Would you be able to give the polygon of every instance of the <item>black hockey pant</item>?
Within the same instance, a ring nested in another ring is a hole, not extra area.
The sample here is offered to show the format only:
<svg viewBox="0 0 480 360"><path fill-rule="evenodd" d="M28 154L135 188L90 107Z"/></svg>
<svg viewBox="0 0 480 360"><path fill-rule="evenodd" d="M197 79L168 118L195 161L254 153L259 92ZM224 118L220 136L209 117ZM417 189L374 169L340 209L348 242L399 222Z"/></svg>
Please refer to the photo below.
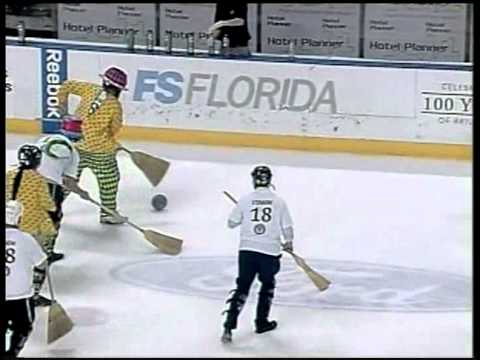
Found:
<svg viewBox="0 0 480 360"><path fill-rule="evenodd" d="M25 299L11 300L7 300L5 303L4 317L5 321L4 328L6 332L10 330L10 339L8 348L5 353L10 356L17 356L23 348L33 328L33 324L35 317L35 312L32 298L23 298Z"/></svg>
<svg viewBox="0 0 480 360"><path fill-rule="evenodd" d="M230 305L226 311L227 317L223 327L234 329L237 327L237 319L247 299L250 288L257 274L261 284L257 303L256 314L256 323L267 322L274 294L275 282L275 276L280 270L280 256L273 256L252 251L240 250L238 260L238 276L236 280L237 287L233 291L233 295L227 301Z"/></svg>

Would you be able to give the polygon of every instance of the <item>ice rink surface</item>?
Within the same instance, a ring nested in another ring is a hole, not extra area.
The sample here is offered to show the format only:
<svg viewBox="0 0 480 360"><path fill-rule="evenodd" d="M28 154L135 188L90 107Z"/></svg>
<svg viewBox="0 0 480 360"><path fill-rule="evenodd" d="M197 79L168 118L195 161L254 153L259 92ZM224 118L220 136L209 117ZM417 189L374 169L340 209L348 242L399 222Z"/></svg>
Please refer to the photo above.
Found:
<svg viewBox="0 0 480 360"><path fill-rule="evenodd" d="M154 189L123 152L118 155L121 173L119 211L141 226L180 237L185 241L182 253L174 257L161 254L143 239L142 234L126 225L114 227L99 224L97 208L73 194L64 202L64 219L56 250L65 253L65 259L52 265L51 271L57 298L73 319L75 327L68 335L52 344L46 345L46 308L38 308L34 331L21 356L33 357L472 357L472 162L329 154L131 142L125 142L129 147L170 159L171 166L164 180ZM318 292L287 254L283 255L271 317L279 322L278 330L255 335L253 323L258 286L253 287L230 346L219 342L228 291L234 288L239 231L226 228L226 220L232 205L221 192L226 189L238 197L252 190L249 172L258 162L271 165L277 192L288 202L295 226L295 251L313 267L332 281L332 287L323 293ZM7 134L7 166L15 163L17 146L36 138ZM79 184L98 199L97 187L93 175L86 169ZM158 192L168 196L168 208L159 212L152 209L149 201Z"/></svg>

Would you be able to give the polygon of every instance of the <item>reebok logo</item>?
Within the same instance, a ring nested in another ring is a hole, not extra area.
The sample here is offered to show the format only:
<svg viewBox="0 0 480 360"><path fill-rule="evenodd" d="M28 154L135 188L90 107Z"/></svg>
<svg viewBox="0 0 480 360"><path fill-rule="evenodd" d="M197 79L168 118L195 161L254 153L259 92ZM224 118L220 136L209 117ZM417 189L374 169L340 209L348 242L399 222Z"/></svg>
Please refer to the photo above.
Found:
<svg viewBox="0 0 480 360"><path fill-rule="evenodd" d="M67 75L67 54L65 49L56 49L42 48L41 56L42 58L42 117L44 121L43 128L43 132L50 132L51 127L58 127L60 123L61 117L59 105L58 93L61 85L66 79ZM50 121L50 126L45 123ZM53 121L56 125L51 125ZM46 131L48 126L49 131Z"/></svg>
<svg viewBox="0 0 480 360"><path fill-rule="evenodd" d="M47 102L46 100L47 108L47 118L53 118L60 119L59 107L59 103L57 95L61 84L60 69L60 64L62 61L62 57L63 55L61 50L47 49L46 62L46 72L45 76L46 82Z"/></svg>

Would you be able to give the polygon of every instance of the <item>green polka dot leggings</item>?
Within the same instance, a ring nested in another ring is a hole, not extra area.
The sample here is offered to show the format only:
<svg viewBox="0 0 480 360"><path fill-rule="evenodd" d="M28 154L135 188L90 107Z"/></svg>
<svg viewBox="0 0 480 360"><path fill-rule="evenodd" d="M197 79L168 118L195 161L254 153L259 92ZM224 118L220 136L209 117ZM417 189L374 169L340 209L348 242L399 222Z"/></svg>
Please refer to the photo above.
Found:
<svg viewBox="0 0 480 360"><path fill-rule="evenodd" d="M94 174L98 182L101 204L111 210L116 210L117 202L116 204L118 188L120 179L120 175L116 158L116 154L93 153L78 149L80 160L77 173L77 179L80 179L81 173L85 168L89 168ZM110 215L102 210L101 209L100 216L102 218Z"/></svg>

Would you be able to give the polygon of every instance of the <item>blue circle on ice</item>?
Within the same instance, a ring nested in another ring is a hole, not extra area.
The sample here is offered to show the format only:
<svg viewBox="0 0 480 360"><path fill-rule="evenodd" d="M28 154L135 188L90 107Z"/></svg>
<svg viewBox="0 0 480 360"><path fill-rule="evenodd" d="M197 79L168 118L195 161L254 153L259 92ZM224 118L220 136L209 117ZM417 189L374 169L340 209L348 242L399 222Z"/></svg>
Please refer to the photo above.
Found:
<svg viewBox="0 0 480 360"><path fill-rule="evenodd" d="M274 304L279 305L327 309L398 312L463 312L472 310L472 278L447 272L350 261L344 261L305 259L310 266L332 282L328 290L321 292L313 285L309 279L295 264L291 258L283 255L281 262L281 270L277 277ZM237 274L237 257L181 257L171 258L161 258L124 264L112 269L111 273L114 278L124 282L158 291L185 295L206 297L224 301L228 296L228 292L235 287L235 278ZM255 281L250 291L249 301L256 301L259 284Z"/></svg>

